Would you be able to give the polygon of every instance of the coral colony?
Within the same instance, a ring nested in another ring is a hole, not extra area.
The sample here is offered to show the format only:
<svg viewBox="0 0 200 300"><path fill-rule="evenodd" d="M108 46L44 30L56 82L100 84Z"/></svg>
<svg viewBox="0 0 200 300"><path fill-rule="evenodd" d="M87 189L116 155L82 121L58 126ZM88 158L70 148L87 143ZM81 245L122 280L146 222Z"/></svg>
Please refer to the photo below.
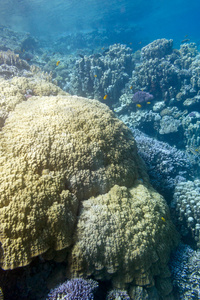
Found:
<svg viewBox="0 0 200 300"><path fill-rule="evenodd" d="M139 91L135 93L134 94L132 98L132 102L135 104L143 104L147 103L147 102L152 100L154 98L153 95L147 92L143 91Z"/></svg>
<svg viewBox="0 0 200 300"><path fill-rule="evenodd" d="M87 280L85 280L80 278L77 278L67 281L60 285L56 288L50 291L50 292L46 300L57 300L61 299L72 300L93 300L94 298L94 293L98 287L98 282L95 281L91 279Z"/></svg>
<svg viewBox="0 0 200 300"><path fill-rule="evenodd" d="M0 53L0 127L1 133L0 162L0 188L1 192L0 219L0 300L4 295L9 299L28 299L27 294L32 299L35 290L39 299L58 300L89 300L98 299L97 289L106 296L101 300L132 299L158 299L150 296L150 289L162 298L173 299L173 292L177 299L200 299L199 279L200 267L200 182L199 178L200 156L200 83L199 79L200 57L196 43L183 43L179 49L173 49L173 40L157 39L134 54L131 48L121 44L110 45L108 49L77 53L73 47L72 55L58 54L57 47L38 49L35 41L0 26L1 43L8 42ZM75 277L94 278L90 279L77 278L66 281L55 288L53 284L47 287L47 273L41 272L43 265L54 278L56 262L37 259L48 254L52 260L56 257L65 273ZM44 290L37 286L30 275L37 265L37 275L44 283ZM168 266L170 254L179 243L179 236L190 245L181 245L172 257L170 264L171 275ZM77 37L70 37L65 45L65 38L61 47L66 50L71 39L75 41ZM16 279L17 269L21 269L24 275ZM143 297L132 297L137 294L147 295ZM123 290L109 290L117 286ZM17 290L18 298L12 296Z"/></svg>

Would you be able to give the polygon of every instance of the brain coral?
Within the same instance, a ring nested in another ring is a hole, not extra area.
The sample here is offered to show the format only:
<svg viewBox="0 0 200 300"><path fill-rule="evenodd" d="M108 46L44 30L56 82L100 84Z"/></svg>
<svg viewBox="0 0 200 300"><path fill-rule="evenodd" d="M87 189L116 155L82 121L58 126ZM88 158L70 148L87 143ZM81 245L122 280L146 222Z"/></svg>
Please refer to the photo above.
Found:
<svg viewBox="0 0 200 300"><path fill-rule="evenodd" d="M113 278L117 281L129 282L133 280L141 284L153 284L153 275L161 273L165 269L171 249L176 242L177 236L170 219L168 208L163 198L151 188L142 162L137 155L137 147L130 131L122 122L115 118L113 113L105 105L93 100L65 94L54 96L35 96L15 105L10 111L0 134L0 189L1 193L0 204L0 261L2 269L11 269L28 264L36 256L48 252L52 258L60 252L68 254L71 260L70 271L74 274L92 274L97 278Z"/></svg>

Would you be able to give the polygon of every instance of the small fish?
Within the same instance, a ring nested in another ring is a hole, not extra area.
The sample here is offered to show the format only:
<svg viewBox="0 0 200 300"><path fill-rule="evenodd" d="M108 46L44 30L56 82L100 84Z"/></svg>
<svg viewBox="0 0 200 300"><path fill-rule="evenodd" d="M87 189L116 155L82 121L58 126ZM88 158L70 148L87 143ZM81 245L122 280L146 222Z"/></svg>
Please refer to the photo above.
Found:
<svg viewBox="0 0 200 300"><path fill-rule="evenodd" d="M95 73L94 77L96 78L97 76Z"/></svg>
<svg viewBox="0 0 200 300"><path fill-rule="evenodd" d="M137 107L140 108L143 106L140 104L136 104Z"/></svg>
<svg viewBox="0 0 200 300"><path fill-rule="evenodd" d="M84 58L84 55L80 54L77 55L80 56L82 58Z"/></svg>
<svg viewBox="0 0 200 300"><path fill-rule="evenodd" d="M57 61L56 64L57 67L60 63L60 61Z"/></svg>
<svg viewBox="0 0 200 300"><path fill-rule="evenodd" d="M161 217L162 221L166 222L166 219L163 217Z"/></svg>
<svg viewBox="0 0 200 300"><path fill-rule="evenodd" d="M181 44L186 43L190 41L190 39L185 39L181 41Z"/></svg>
<svg viewBox="0 0 200 300"><path fill-rule="evenodd" d="M104 47L100 48L103 50L104 50Z"/></svg>
<svg viewBox="0 0 200 300"><path fill-rule="evenodd" d="M147 104L151 104L151 102L147 102Z"/></svg>
<svg viewBox="0 0 200 300"><path fill-rule="evenodd" d="M141 41L137 44L141 44L142 42Z"/></svg>
<svg viewBox="0 0 200 300"><path fill-rule="evenodd" d="M131 85L130 88L131 89L134 87Z"/></svg>
<svg viewBox="0 0 200 300"><path fill-rule="evenodd" d="M128 43L131 45L132 45L132 42Z"/></svg>
<svg viewBox="0 0 200 300"><path fill-rule="evenodd" d="M107 99L108 95L106 94L103 98L105 101Z"/></svg>

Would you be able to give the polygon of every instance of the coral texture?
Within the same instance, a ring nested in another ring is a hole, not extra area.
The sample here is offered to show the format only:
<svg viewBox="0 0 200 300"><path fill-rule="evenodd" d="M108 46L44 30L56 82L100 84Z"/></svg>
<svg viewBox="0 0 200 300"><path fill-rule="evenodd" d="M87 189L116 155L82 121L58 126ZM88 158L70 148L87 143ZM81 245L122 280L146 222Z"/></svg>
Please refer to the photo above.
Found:
<svg viewBox="0 0 200 300"><path fill-rule="evenodd" d="M141 49L141 54L143 58L148 59L162 58L164 56L172 53L173 40L162 39L158 39L149 44Z"/></svg>
<svg viewBox="0 0 200 300"><path fill-rule="evenodd" d="M180 228L180 230L183 236L192 236L198 249L200 249L200 180L198 179L193 181L181 182L177 184L175 189L173 201L171 205L172 209L176 211L174 213L176 217L177 224Z"/></svg>
<svg viewBox="0 0 200 300"><path fill-rule="evenodd" d="M130 298L127 292L123 290L113 290L109 292L106 298L106 300L118 300L116 299L130 300Z"/></svg>
<svg viewBox="0 0 200 300"><path fill-rule="evenodd" d="M190 163L189 156L183 151L179 150L175 147L172 147L166 143L158 141L158 140L151 138L140 131L136 129L132 130L133 134L138 146L138 153L143 159L146 164L148 173L150 177L150 181L154 188L155 188L161 193L165 196L169 194L172 196L176 185L178 181L184 181L184 178L187 178L192 169L192 164Z"/></svg>
<svg viewBox="0 0 200 300"><path fill-rule="evenodd" d="M189 299L200 299L200 287L199 282L200 284L200 252L192 250L188 245L181 244L176 251L172 256L170 263L170 268L172 275L173 283L174 287L177 291L176 299L180 299L182 300Z"/></svg>
<svg viewBox="0 0 200 300"><path fill-rule="evenodd" d="M71 271L76 275L93 275L98 279L113 278L113 285L119 288L124 288L125 283L135 281L137 285L152 285L154 275L166 272L166 264L170 250L175 239L175 232L171 223L168 209L162 197L152 189L144 186L141 181L137 181L130 189L126 187L115 185L109 192L99 196L90 198L82 203L80 217L77 225L76 242L72 250L72 260ZM165 238L170 233L170 240Z"/></svg>
<svg viewBox="0 0 200 300"><path fill-rule="evenodd" d="M29 64L24 60L22 59L20 59L19 54L15 54L15 53L9 50L5 51L0 51L0 76L8 79L14 76L26 76L31 75L30 68Z"/></svg>
<svg viewBox="0 0 200 300"><path fill-rule="evenodd" d="M71 238L76 218L79 201L101 193L106 193L115 183L130 187L138 176L136 149L135 143L130 132L121 122L114 118L112 112L104 105L98 102L81 98L67 96L59 97L33 97L18 105L6 121L1 133L1 162L0 166L1 182L1 240L3 252L1 259L3 269L12 268L29 263L31 257L41 254L50 248L60 250L72 244Z"/></svg>
<svg viewBox="0 0 200 300"><path fill-rule="evenodd" d="M0 262L3 269L11 269L29 264L33 257L43 254L47 258L62 261L68 254L69 270L73 275L92 275L98 279L111 279L113 284L120 287L135 280L136 284L145 285L154 285L154 276L166 271L170 252L177 241L177 235L170 219L168 208L163 198L151 188L143 163L137 154L137 147L131 132L122 122L117 119L107 106L95 100L90 100L76 96L60 95L60 90L50 84L48 93L48 85L40 85L31 79L13 79L10 83L11 95L15 87L15 103L6 107L7 99L4 100L8 115L0 135L1 140L0 149L0 188L1 192L0 207ZM34 94L23 101L22 96L22 88L26 95ZM51 96L36 96L45 93ZM23 87L19 86L20 81L24 83Z"/></svg>
<svg viewBox="0 0 200 300"><path fill-rule="evenodd" d="M59 95L57 94L63 95L67 95L60 88L36 76L36 77L27 78L23 77L15 77L9 80L10 81L0 78L0 130L3 126L5 121L8 116L9 112L11 112L15 109L16 105L24 101L33 96L40 96Z"/></svg>
<svg viewBox="0 0 200 300"><path fill-rule="evenodd" d="M102 55L98 54L89 56L85 56L77 61L75 65L75 69L71 72L66 80L67 84L63 87L67 92L90 98L94 98L103 101L103 97L108 94L107 103L110 104L116 102L119 98L122 89L128 81L134 66L134 60L131 49L123 45L118 44L114 44Z"/></svg>
<svg viewBox="0 0 200 300"><path fill-rule="evenodd" d="M66 299L69 300L93 300L94 298L94 293L98 287L98 282L95 281L91 279L87 280L85 280L80 278L76 278L68 281L60 285L56 288L50 291L50 292L46 300L62 300Z"/></svg>

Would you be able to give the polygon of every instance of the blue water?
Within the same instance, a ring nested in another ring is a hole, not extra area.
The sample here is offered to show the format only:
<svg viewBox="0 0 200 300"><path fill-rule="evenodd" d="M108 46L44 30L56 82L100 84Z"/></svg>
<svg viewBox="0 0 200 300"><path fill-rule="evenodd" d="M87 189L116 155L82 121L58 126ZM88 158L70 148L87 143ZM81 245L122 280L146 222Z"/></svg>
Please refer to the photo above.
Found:
<svg viewBox="0 0 200 300"><path fill-rule="evenodd" d="M27 31L38 37L46 37L57 38L58 36L76 32L87 32L95 29L102 30L112 30L117 29L122 31L127 27L134 28L127 38L133 43L139 41L142 45L159 38L173 38L175 43L179 43L187 36L193 41L198 43L200 40L199 34L200 26L200 20L199 16L200 8L200 0L147 0L108 0L51 0L1 0L0 21L1 25L6 25L18 31ZM119 42L116 36L116 42Z"/></svg>

